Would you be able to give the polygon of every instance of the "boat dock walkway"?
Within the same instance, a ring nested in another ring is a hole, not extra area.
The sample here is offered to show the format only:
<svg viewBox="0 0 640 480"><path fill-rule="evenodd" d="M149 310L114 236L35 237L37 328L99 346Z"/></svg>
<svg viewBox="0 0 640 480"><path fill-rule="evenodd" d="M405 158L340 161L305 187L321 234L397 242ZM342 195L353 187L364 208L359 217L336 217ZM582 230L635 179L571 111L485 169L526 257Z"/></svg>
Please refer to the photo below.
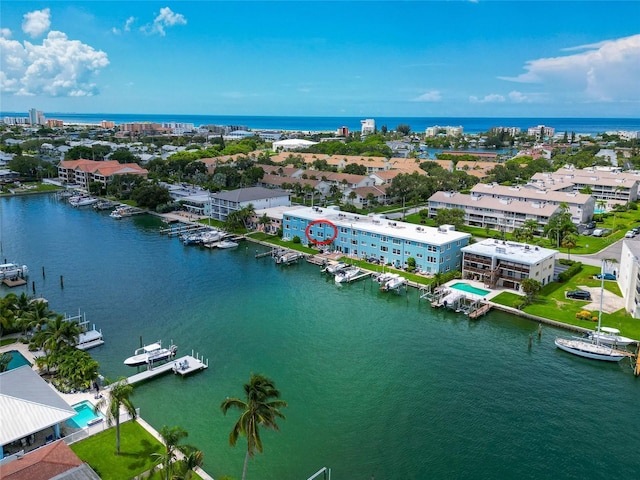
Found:
<svg viewBox="0 0 640 480"><path fill-rule="evenodd" d="M208 368L208 360L205 362L204 358L199 358L196 353L196 356L188 355L173 360L157 366L153 366L147 370L133 375L127 378L128 384L133 384L157 377L171 371L184 377L189 374L198 371Z"/></svg>

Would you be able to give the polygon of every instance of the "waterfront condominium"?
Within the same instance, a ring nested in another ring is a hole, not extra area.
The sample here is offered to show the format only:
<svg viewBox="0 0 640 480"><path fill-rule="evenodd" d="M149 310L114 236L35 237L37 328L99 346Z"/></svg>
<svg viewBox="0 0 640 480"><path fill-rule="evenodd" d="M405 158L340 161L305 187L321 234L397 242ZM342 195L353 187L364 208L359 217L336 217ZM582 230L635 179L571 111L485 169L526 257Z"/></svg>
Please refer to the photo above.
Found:
<svg viewBox="0 0 640 480"><path fill-rule="evenodd" d="M529 278L539 281L541 285L545 285L553 281L555 261L557 251L523 243L491 239L486 239L462 248L464 256L462 270L463 278L481 281L489 288L504 288L516 290L520 290L522 280Z"/></svg>
<svg viewBox="0 0 640 480"><path fill-rule="evenodd" d="M432 274L460 270L462 256L461 249L469 243L471 235L457 231L450 224L437 227L420 226L395 220L390 220L378 215L361 215L339 211L338 207L308 207L285 212L283 216L283 237L293 240L297 236L304 245L316 243L329 250L339 252L351 257L373 260L400 268L406 267L410 258L415 259L415 265L418 270Z"/></svg>

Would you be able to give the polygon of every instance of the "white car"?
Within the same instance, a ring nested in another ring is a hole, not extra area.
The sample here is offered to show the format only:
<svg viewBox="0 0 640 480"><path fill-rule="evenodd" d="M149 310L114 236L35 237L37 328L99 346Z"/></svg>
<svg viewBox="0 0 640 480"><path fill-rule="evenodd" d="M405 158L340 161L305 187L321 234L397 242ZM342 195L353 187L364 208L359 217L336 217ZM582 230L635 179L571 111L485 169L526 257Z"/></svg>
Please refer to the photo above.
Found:
<svg viewBox="0 0 640 480"><path fill-rule="evenodd" d="M634 238L636 235L636 233L632 231L627 231L625 235L625 238Z"/></svg>

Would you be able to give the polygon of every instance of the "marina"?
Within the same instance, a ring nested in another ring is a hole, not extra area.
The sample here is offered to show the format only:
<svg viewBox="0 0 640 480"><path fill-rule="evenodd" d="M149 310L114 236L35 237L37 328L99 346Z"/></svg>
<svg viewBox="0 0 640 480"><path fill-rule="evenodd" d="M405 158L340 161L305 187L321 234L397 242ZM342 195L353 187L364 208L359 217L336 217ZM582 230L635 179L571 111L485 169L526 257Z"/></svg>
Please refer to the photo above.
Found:
<svg viewBox="0 0 640 480"><path fill-rule="evenodd" d="M637 409L638 382L631 362L594 362L560 352L553 343L560 330L546 324L540 338L535 335L537 323L494 309L479 322L447 308L431 308L427 290L410 289L402 296L384 294L371 279L346 288L335 288L333 277L319 274L320 266L301 261L293 268L276 268L269 249L259 245L216 251L187 247L158 233L162 220L144 214L119 223L90 209L75 209L44 196L0 198L1 215L16 222L16 227L2 231L5 250L29 265L42 261L48 277L30 274L39 295L48 298L51 310L74 312L80 304L104 333L106 344L90 350L106 378L133 377L135 369L122 364L139 337L180 339L179 344L208 353L212 370L178 382L177 375L156 375L153 381L137 382L133 400L143 419L158 429L165 425L179 425L189 432L189 442L204 450L205 468L215 479L225 475L239 477L246 449L228 447L228 435L236 419L223 416L218 407L226 397L242 397L242 386L253 371L273 378L289 406L280 433L265 432L265 452L249 464L251 479L307 478L321 466L330 464L333 478L468 478L593 478L593 471L630 478L640 471L640 459L629 453L629 445L640 444L640 414ZM584 435L576 445L575 431L598 431L598 436ZM73 255L51 255L47 252L68 252L73 244ZM624 442L620 442L620 422L625 423ZM602 455L585 455L584 451L599 451ZM255 256L265 253L265 261L256 261ZM60 275L65 277L64 289L60 288ZM46 234L47 242L35 241Z"/></svg>

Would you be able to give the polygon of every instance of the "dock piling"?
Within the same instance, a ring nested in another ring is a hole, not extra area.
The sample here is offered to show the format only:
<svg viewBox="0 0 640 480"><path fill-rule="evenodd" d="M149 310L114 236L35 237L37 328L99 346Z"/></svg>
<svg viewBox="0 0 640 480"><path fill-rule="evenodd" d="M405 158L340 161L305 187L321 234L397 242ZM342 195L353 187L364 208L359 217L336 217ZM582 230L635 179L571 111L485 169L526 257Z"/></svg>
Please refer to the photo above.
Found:
<svg viewBox="0 0 640 480"><path fill-rule="evenodd" d="M60 275L60 285L61 289L64 289L64 282L63 275Z"/></svg>

